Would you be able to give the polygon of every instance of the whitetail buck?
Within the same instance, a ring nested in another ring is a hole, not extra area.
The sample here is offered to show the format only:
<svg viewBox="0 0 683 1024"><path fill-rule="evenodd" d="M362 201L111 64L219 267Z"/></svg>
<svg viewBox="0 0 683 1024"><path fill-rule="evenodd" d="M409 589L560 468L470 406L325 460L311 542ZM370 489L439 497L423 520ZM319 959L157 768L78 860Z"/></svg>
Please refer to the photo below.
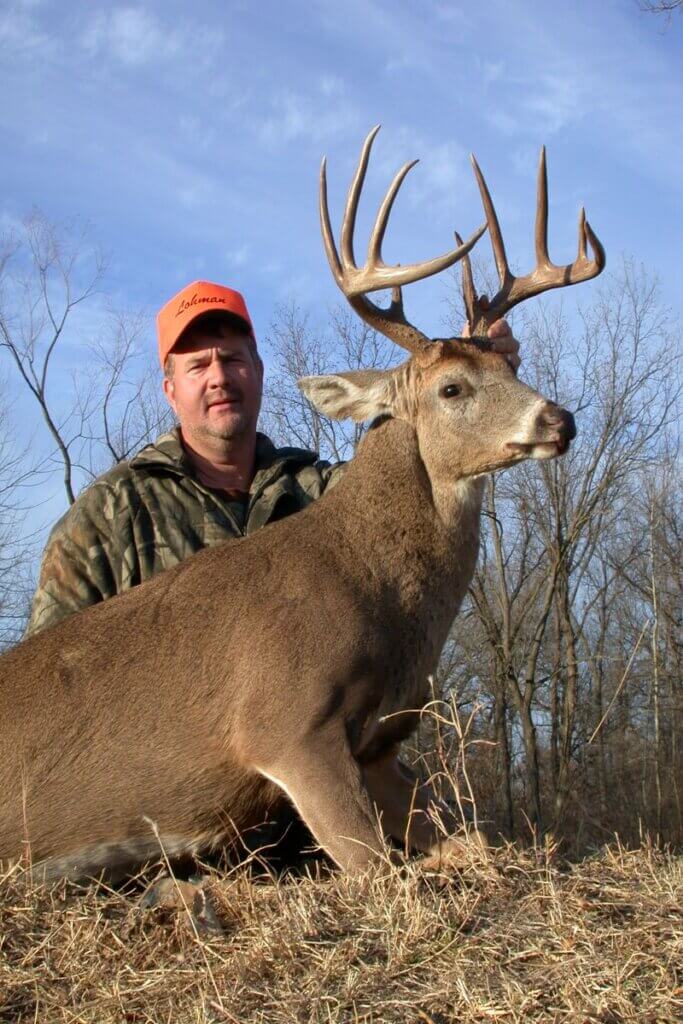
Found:
<svg viewBox="0 0 683 1024"><path fill-rule="evenodd" d="M604 267L603 249L581 214L578 257L570 266L554 267L546 252L547 190L543 156L539 176L535 271L518 279L510 273L494 208L479 169L474 164L500 278L500 292L488 303L476 297L467 254L485 229L441 258L412 266L388 267L382 262L381 245L393 201L410 164L400 169L383 200L370 239L367 264L358 269L353 254L354 220L376 128L367 138L347 199L338 254L329 223L324 163L320 186L321 222L328 259L338 284L359 316L412 354L393 370L344 373L302 380L303 392L327 415L375 421L338 485L306 510L247 538L207 550L132 590L73 616L21 644L0 660L0 859L29 855L47 876L121 873L159 855L157 835L170 856L209 848L258 823L284 799L293 803L323 849L346 870L361 870L382 853L379 825L401 843L428 852L440 847L442 833L432 817L432 798L396 761L396 746L413 731L444 642L470 581L477 556L484 475L528 458L551 458L564 452L575 433L572 416L519 381L505 357L490 351L485 329L514 305L533 294L593 277ZM470 337L430 341L404 317L400 287L463 259ZM389 309L379 309L365 295L384 287L394 289ZM443 808L447 829L456 824Z"/></svg>

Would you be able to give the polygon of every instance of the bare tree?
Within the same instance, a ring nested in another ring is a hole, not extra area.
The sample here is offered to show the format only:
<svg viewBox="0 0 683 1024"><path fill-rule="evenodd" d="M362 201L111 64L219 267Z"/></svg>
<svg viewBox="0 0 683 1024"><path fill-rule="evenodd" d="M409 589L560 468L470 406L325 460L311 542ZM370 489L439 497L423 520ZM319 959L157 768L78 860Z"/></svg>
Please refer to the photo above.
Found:
<svg viewBox="0 0 683 1024"><path fill-rule="evenodd" d="M83 440L83 424L90 411L90 395L74 419L74 408L65 413L48 395L56 347L67 340L76 309L93 296L102 278L104 267L102 256L88 245L84 234L57 228L40 212L35 211L24 221L20 232L7 236L0 241L0 344L8 353L22 380L38 405L42 418L57 449L63 470L63 482L68 502L73 503L75 496L73 448Z"/></svg>
<svg viewBox="0 0 683 1024"><path fill-rule="evenodd" d="M6 400L6 385L3 380L0 384L0 650L20 640L27 620L33 581L31 571L34 552L34 539L26 529L26 515L31 502L30 487L41 481L41 475L30 457L30 443L19 444L16 432L12 425Z"/></svg>
<svg viewBox="0 0 683 1024"><path fill-rule="evenodd" d="M273 364L267 377L262 418L263 427L277 443L313 449L331 461L344 461L350 457L363 432L362 425L332 420L319 413L303 396L296 384L298 378L328 373L342 366L352 369L387 368L396 358L396 350L386 339L357 318L346 307L336 307L331 311L328 324L321 330L311 326L310 315L293 303L278 308L264 347L272 354Z"/></svg>
<svg viewBox="0 0 683 1024"><path fill-rule="evenodd" d="M162 392L158 365L149 358L147 340L151 332L150 318L141 313L127 314L111 311L103 333L89 347L92 356L90 380L95 382L97 400L91 420L86 461L80 466L90 479L118 462L128 459L146 443L150 442L159 434L170 429L175 422L175 417Z"/></svg>
<svg viewBox="0 0 683 1024"><path fill-rule="evenodd" d="M608 558L616 552L626 566L640 556L629 537L628 516L642 468L657 464L680 394L672 323L652 281L631 263L581 316L578 338L561 310L553 315L541 305L525 324L525 362L538 376L534 383L577 412L580 436L566 459L522 467L499 478L489 489L484 545L471 593L473 618L460 620L455 637L463 652L479 651L471 694L491 710L487 733L497 744L497 802L504 830L510 830L512 792L521 785L528 818L536 832L550 816L557 830L566 827L569 801L578 799L577 774L585 771L588 739L612 694L616 672L607 670L617 605L624 599L624 578ZM610 784L607 750L604 741L597 768L604 809ZM619 646L622 674L643 623L635 624ZM644 575L643 592L651 594L651 584ZM517 777L513 764L523 767Z"/></svg>
<svg viewBox="0 0 683 1024"><path fill-rule="evenodd" d="M670 17L671 13L677 10L683 9L683 0L640 0L639 4L640 8L643 12L657 14L664 14Z"/></svg>
<svg viewBox="0 0 683 1024"><path fill-rule="evenodd" d="M38 406L59 457L67 501L72 504L80 485L116 463L131 456L137 449L171 426L175 419L160 390L158 369L150 362L145 343L150 330L149 318L140 313L124 313L107 307L103 295L96 311L91 304L104 277L104 260L88 242L85 233L57 227L35 211L18 231L3 240L0 259L0 344L10 355L11 361ZM83 352L87 354L86 369L81 370Z"/></svg>
<svg viewBox="0 0 683 1024"><path fill-rule="evenodd" d="M641 794L640 814L644 822L661 835L675 820L679 835L683 835L680 781L683 771L680 736L683 723L683 520L681 513L683 498L678 457L674 448L640 474L629 525L632 555L628 560L620 560L616 566L629 591L630 606L623 616L635 615L646 624L647 639L643 644L636 695L639 701L638 735L641 749L642 779L638 788Z"/></svg>

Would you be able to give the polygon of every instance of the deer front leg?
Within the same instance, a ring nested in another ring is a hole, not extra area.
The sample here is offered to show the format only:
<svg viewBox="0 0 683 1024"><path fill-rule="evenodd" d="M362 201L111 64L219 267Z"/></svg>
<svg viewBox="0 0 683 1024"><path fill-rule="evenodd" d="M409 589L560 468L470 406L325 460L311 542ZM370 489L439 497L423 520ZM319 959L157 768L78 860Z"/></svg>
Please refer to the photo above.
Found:
<svg viewBox="0 0 683 1024"><path fill-rule="evenodd" d="M481 833L475 832L468 837L455 838L454 833L462 829L462 822L436 794L430 784L420 784L416 776L398 760L394 749L380 760L362 766L365 783L381 819L384 831L407 849L413 848L430 855L427 861L428 866L436 866L437 861L457 866L471 859L473 846L480 850L487 845Z"/></svg>
<svg viewBox="0 0 683 1024"><path fill-rule="evenodd" d="M349 750L345 735L324 733L309 738L295 751L291 751L257 770L281 788L294 805L320 845L341 868L353 873L361 872L385 856L382 837L373 805L363 781L361 769Z"/></svg>

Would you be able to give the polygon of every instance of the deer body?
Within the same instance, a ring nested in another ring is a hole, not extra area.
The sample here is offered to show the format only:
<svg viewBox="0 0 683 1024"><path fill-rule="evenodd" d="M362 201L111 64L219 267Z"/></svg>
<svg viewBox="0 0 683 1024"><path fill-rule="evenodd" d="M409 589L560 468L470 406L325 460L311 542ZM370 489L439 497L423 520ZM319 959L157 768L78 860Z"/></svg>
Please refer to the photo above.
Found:
<svg viewBox="0 0 683 1024"><path fill-rule="evenodd" d="M49 873L78 875L135 866L159 851L147 818L156 823L168 853L192 852L225 840L233 827L242 830L259 824L283 793L264 773L289 775L287 746L300 746L308 733L329 731L359 764L377 759L413 729L416 716L399 714L421 708L427 698L429 679L474 567L478 542L479 483L468 485L453 505L453 521L443 524L431 500L429 481L419 462L414 431L398 420L387 420L369 433L343 479L322 501L254 536L207 551L123 595L74 616L27 641L1 659L0 706L0 858L17 857L26 838L34 863L50 859ZM309 621L312 593L324 621ZM182 608L182 627L169 613ZM26 699L39 690L40 702Z"/></svg>
<svg viewBox="0 0 683 1024"><path fill-rule="evenodd" d="M528 458L551 458L564 452L575 433L572 416L518 381L512 367L481 338L430 341L405 320L399 285L465 260L465 296L471 330L481 330L526 295L600 273L605 257L584 219L578 257L570 268L553 267L546 256L543 223L536 229L540 275L511 277L490 198L479 180L501 277L501 293L485 304L474 294L467 254L483 231L445 256L417 266L389 268L381 260L381 241L394 197L408 166L395 177L372 230L367 266L359 271L353 260L352 233L358 199L374 134L370 133L349 193L338 256L328 221L324 167L321 178L321 220L327 254L335 277L359 315L413 354L397 369L306 378L299 384L311 400L329 416L376 420L340 482L315 505L250 537L212 548L115 599L81 612L36 635L0 659L0 860L27 855L49 875L82 875L125 871L158 856L159 838L168 855L200 851L256 824L284 797L293 803L326 853L347 870L361 870L382 853L382 832L426 852L439 845L441 835L430 791L416 788L395 759L395 746L413 730L450 627L473 574L477 554L483 475ZM394 285L389 309L375 307L363 293ZM597 253L595 262L585 258L586 237ZM448 832L456 825L440 806Z"/></svg>

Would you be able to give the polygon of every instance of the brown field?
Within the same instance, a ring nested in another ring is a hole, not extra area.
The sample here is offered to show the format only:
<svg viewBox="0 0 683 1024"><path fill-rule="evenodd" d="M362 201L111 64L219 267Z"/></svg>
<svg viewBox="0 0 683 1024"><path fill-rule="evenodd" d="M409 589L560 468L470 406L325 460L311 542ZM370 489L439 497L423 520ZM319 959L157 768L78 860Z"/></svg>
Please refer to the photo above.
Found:
<svg viewBox="0 0 683 1024"><path fill-rule="evenodd" d="M137 908L137 896L94 887L80 892L34 885L16 870L0 880L0 1022L119 1022L265 1022L417 1022L439 1024L456 1021L507 1022L663 1022L683 1020L683 859L645 845L631 852L615 844L573 865L549 850L498 850L493 869L476 868L455 877L428 876L415 865L403 873L388 868L361 882L323 871L316 877L256 880L247 870L213 876L212 894L226 933L200 939L183 914Z"/></svg>

